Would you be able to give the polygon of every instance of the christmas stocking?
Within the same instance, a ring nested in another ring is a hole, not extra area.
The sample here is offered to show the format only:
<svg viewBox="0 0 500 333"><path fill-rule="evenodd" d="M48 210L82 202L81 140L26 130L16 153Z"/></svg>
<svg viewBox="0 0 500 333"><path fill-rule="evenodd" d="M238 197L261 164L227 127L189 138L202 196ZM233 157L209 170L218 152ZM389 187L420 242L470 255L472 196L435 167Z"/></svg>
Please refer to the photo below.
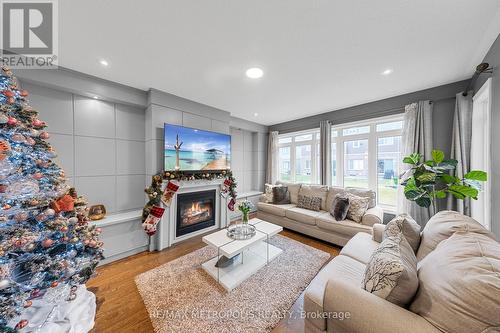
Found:
<svg viewBox="0 0 500 333"><path fill-rule="evenodd" d="M232 181L229 179L225 179L223 185L222 184L221 195L226 198L229 193L230 188L232 184Z"/></svg>
<svg viewBox="0 0 500 333"><path fill-rule="evenodd" d="M162 202L167 206L169 207L171 203L171 201L174 195L178 190L179 189L179 185L174 183L171 181L169 181L165 189L161 198Z"/></svg>
<svg viewBox="0 0 500 333"><path fill-rule="evenodd" d="M147 234L147 235L151 236L155 234L156 232L158 223L163 215L165 209L157 206L153 206L148 216L142 224L143 228Z"/></svg>
<svg viewBox="0 0 500 333"><path fill-rule="evenodd" d="M228 208L230 211L234 211L234 210L235 206L234 208L236 202L235 202L234 198L231 198L228 204Z"/></svg>

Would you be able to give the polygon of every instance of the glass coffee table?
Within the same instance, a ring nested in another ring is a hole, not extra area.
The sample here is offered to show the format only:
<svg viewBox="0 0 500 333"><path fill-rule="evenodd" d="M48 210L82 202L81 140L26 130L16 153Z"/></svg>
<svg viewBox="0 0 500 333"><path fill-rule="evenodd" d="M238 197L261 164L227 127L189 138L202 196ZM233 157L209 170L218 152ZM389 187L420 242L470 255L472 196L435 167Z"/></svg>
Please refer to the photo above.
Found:
<svg viewBox="0 0 500 333"><path fill-rule="evenodd" d="M227 236L227 229L223 229L203 237L202 241L217 250L217 256L202 264L202 268L229 292L282 253L282 250L275 246L269 244L269 239L273 236L282 231L283 227L255 218L248 222L256 228L256 235L249 239L243 240L236 240L232 239ZM216 267L217 262L223 255L229 259L234 258L236 259L226 267Z"/></svg>

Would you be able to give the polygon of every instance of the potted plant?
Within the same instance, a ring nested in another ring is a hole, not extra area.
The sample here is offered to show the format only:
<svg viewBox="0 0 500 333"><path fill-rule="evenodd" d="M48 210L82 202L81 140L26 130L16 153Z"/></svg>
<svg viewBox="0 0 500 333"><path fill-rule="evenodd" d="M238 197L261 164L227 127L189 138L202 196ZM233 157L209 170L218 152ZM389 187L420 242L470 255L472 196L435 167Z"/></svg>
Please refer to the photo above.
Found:
<svg viewBox="0 0 500 333"><path fill-rule="evenodd" d="M251 201L245 200L238 205L238 209L242 212L242 223L244 224L248 224L249 217L249 213L254 207L254 206Z"/></svg>
<svg viewBox="0 0 500 333"><path fill-rule="evenodd" d="M436 199L444 199L450 194L459 199L471 198L476 200L481 189L481 182L487 181L487 173L480 170L474 170L469 172L462 178L450 175L450 171L455 170L458 162L453 159L444 160L444 153L440 150L432 150L432 160L425 161L420 153L414 153L404 158L403 163L410 164L412 167L401 175L401 184L404 188L404 194L407 199L414 202L421 207L430 208L433 216L436 212Z"/></svg>

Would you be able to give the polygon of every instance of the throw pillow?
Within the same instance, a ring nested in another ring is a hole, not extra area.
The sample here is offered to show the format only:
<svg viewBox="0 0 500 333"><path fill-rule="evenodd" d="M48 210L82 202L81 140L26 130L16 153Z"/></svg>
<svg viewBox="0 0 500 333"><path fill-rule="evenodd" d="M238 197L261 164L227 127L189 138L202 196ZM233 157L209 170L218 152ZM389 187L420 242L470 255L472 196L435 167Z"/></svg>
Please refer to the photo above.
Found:
<svg viewBox="0 0 500 333"><path fill-rule="evenodd" d="M347 215L347 218L357 223L361 223L362 219L368 208L369 203L370 199L368 198L360 197L347 192L337 195L342 198L347 198L349 201L349 207Z"/></svg>
<svg viewBox="0 0 500 333"><path fill-rule="evenodd" d="M273 188L276 187L280 187L283 185L279 185L267 184L266 182L265 187L265 192L264 194L266 203L273 203Z"/></svg>
<svg viewBox="0 0 500 333"><path fill-rule="evenodd" d="M351 187L347 187L346 186L345 191L354 195L361 197L369 198L370 199L369 203L368 208L372 208L376 206L376 192L372 190L363 189Z"/></svg>
<svg viewBox="0 0 500 333"><path fill-rule="evenodd" d="M273 204L279 205L286 204L290 204L290 194L287 187L285 186L276 186L274 187L273 188Z"/></svg>
<svg viewBox="0 0 500 333"><path fill-rule="evenodd" d="M298 200L297 207L315 211L319 211L321 207L321 203L322 199L318 197L314 197L306 196L299 194L298 196Z"/></svg>
<svg viewBox="0 0 500 333"><path fill-rule="evenodd" d="M420 243L420 231L421 227L412 217L406 214L400 214L391 220L386 226L383 236L383 238L399 235L397 234L402 233L416 254Z"/></svg>
<svg viewBox="0 0 500 333"><path fill-rule="evenodd" d="M410 303L417 291L419 283L417 275L417 261L414 252L404 237L401 233L397 236L386 238L373 253L366 268L362 284L362 288L367 291L387 300L388 301L403 307Z"/></svg>
<svg viewBox="0 0 500 333"><path fill-rule="evenodd" d="M330 214L334 217L336 221L341 221L346 219L348 212L350 204L348 198L342 197L338 195L334 198L330 211Z"/></svg>

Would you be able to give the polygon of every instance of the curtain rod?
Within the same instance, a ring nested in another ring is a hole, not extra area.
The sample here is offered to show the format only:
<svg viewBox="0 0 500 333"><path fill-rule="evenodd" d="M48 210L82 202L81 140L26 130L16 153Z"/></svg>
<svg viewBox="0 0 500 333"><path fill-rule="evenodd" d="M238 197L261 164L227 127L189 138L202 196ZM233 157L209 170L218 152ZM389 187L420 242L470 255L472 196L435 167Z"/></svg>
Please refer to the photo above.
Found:
<svg viewBox="0 0 500 333"><path fill-rule="evenodd" d="M493 73L493 68L489 67L489 63L482 63L477 66L473 75L467 87L462 94L463 96L467 96L469 91L472 89L474 84L479 77L480 75L484 73L489 74Z"/></svg>

